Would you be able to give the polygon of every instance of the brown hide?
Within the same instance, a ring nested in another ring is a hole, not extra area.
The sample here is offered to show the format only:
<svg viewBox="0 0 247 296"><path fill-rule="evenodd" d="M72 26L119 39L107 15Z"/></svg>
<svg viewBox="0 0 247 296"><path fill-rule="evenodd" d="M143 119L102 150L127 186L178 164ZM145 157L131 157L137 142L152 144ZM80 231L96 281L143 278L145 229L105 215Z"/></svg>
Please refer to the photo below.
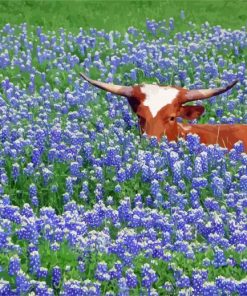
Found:
<svg viewBox="0 0 247 296"><path fill-rule="evenodd" d="M149 109L143 104L145 100L145 94L142 94L140 90L141 86L134 86L133 91L134 96L135 97L128 99L133 111L137 114L141 128L141 131L149 136L155 136L160 140L165 134L169 141L177 140L180 137L186 138L187 133L197 134L200 138L201 143L208 145L212 144L216 144L229 150L233 148L234 144L240 140L244 142L245 152L247 152L247 125L235 124L220 124L216 125L204 124L179 124L176 120L176 116L179 116L185 119L190 120L198 118L204 113L204 106L197 106L181 105L180 103L186 95L188 91L182 88L176 87L180 92L172 104L169 104L160 110L155 117L152 116ZM174 116L175 120L174 121L170 121L171 116ZM133 102L137 102L134 105Z"/></svg>
<svg viewBox="0 0 247 296"><path fill-rule="evenodd" d="M247 152L247 125L233 124L235 125L223 124L218 125L200 124L181 124L176 122L176 117L181 117L184 119L191 120L199 118L204 113L204 106L190 106L185 104L192 101L203 100L223 93L231 89L239 80L236 80L222 88L188 90L180 87L172 86L165 86L157 85L162 94L161 98L160 92L154 91L155 95L151 95L151 103L161 107L156 112L150 111L150 85L146 84L149 88L146 93L144 85L125 86L109 84L91 79L81 72L81 77L93 85L99 88L110 92L119 95L126 97L134 113L137 114L142 134L145 133L149 136L156 136L160 140L165 134L169 141L176 140L180 137L186 138L186 135L190 133L199 135L201 143L208 144L217 144L228 149L232 149L235 143L240 140L244 142L245 152ZM167 89L177 90L174 97L174 91L166 95ZM162 106L162 100L167 103ZM158 97L158 102L153 99ZM145 103L149 101L148 105Z"/></svg>
<svg viewBox="0 0 247 296"><path fill-rule="evenodd" d="M185 138L188 133L197 134L200 138L201 143L208 145L213 144L218 144L222 147L226 148L229 150L233 148L234 144L240 140L243 142L245 152L247 152L247 125L235 124L219 124L215 125L205 124L179 124L179 131L178 136Z"/></svg>

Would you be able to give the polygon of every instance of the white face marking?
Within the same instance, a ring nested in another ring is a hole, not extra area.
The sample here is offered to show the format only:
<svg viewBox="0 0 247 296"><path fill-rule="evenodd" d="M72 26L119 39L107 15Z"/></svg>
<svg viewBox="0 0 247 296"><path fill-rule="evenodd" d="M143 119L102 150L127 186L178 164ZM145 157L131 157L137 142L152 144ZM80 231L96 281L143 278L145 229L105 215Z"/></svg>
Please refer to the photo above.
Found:
<svg viewBox="0 0 247 296"><path fill-rule="evenodd" d="M152 115L154 117L156 116L160 109L169 104L174 100L179 92L176 88L170 87L161 87L157 85L148 85L148 84L141 87L141 92L145 94L146 95L146 99L145 99L143 104L149 108Z"/></svg>

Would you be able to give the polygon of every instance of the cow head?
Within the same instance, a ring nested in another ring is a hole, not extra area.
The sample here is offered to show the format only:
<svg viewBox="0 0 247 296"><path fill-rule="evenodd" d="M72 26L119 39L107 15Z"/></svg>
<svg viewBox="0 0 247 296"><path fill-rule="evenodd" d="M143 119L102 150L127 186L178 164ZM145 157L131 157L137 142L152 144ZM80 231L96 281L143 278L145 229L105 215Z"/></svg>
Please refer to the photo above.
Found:
<svg viewBox="0 0 247 296"><path fill-rule="evenodd" d="M81 73L82 77L93 85L109 92L126 97L133 111L137 114L142 132L147 134L149 136L155 136L159 139L165 134L169 140L176 140L179 134L178 128L177 117L181 117L188 120L196 119L201 116L204 111L204 106L195 106L185 105L186 103L198 100L206 99L225 92L233 87L238 81L238 79L225 87L212 89L188 90L180 87L168 86L163 86L151 84L147 84L130 86L122 86L100 82L89 78L85 75Z"/></svg>

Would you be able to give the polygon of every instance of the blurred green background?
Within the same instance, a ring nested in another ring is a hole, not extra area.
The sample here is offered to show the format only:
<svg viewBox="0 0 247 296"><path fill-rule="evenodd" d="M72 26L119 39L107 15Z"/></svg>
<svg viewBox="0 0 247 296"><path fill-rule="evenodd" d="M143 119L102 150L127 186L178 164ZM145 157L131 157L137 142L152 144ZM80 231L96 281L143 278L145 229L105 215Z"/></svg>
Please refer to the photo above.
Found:
<svg viewBox="0 0 247 296"><path fill-rule="evenodd" d="M65 1L44 0L42 1L25 1L21 0L17 1L8 1L0 0L0 27L7 23L16 24L24 22L35 26L39 25L43 26L46 30L55 30L60 27L64 27L71 31L77 31L81 26L85 29L92 27L99 29L125 31L130 26L134 26L140 29L144 29L146 18L158 20L174 17L176 27L176 31L183 31L189 28L188 24L189 20L195 23L199 26L206 21L213 25L220 25L225 28L237 29L247 25L247 1L206 0L202 1L187 0L141 1L92 1L77 0ZM181 22L180 15L180 10L184 10L186 18L188 22Z"/></svg>

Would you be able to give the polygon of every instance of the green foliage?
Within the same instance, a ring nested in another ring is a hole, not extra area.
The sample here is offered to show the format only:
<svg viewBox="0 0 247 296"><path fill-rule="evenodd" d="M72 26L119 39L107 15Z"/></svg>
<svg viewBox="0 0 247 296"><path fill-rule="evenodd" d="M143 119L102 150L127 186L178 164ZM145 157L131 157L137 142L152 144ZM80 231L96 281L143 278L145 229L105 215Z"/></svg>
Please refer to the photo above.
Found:
<svg viewBox="0 0 247 296"><path fill-rule="evenodd" d="M17 24L24 22L24 21L30 25L38 26L42 26L47 30L55 30L62 27L72 31L78 31L79 26L85 29L93 28L104 29L107 31L117 30L123 33L131 26L141 29L145 29L145 22L146 18L158 20L165 19L169 20L170 17L174 17L175 21L180 19L180 10L184 10L186 19L196 23L198 27L203 23L207 21L213 25L219 24L226 28L238 28L246 24L247 16L247 2L243 1L237 1L217 0L219 1L207 0L206 2L191 0L187 1L185 0L145 1L83 1L85 0L78 1L74 0L70 1L28 1L20 0L8 1L4 0L0 2L0 27L6 23ZM178 31L184 31L188 29L190 25L178 22Z"/></svg>

